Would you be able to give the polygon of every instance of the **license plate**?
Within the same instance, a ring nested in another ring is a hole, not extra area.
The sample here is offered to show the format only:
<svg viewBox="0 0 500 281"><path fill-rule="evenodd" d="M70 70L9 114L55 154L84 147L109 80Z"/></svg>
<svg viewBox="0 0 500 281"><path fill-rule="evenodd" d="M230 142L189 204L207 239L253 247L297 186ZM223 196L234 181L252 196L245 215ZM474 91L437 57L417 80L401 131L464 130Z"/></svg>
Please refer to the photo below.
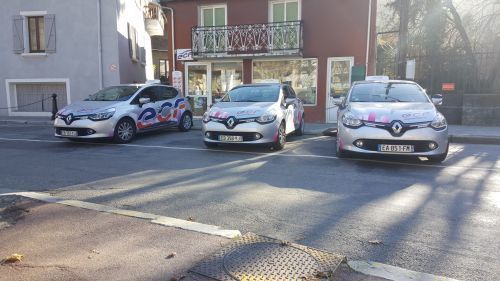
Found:
<svg viewBox="0 0 500 281"><path fill-rule="evenodd" d="M73 131L61 130L61 135L64 136L78 136L77 131Z"/></svg>
<svg viewBox="0 0 500 281"><path fill-rule="evenodd" d="M404 153L409 153L414 152L414 146L412 145L394 145L384 144L380 144L378 148L379 151L381 152L385 152Z"/></svg>
<svg viewBox="0 0 500 281"><path fill-rule="evenodd" d="M243 141L243 137L241 136L232 136L224 135L220 135L219 137L219 141L234 142L239 142Z"/></svg>

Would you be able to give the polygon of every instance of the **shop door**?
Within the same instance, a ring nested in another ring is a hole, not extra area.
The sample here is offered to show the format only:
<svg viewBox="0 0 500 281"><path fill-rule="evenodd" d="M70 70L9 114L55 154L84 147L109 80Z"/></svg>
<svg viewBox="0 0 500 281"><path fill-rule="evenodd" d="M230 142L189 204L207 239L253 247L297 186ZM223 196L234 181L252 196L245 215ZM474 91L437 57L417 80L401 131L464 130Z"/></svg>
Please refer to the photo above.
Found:
<svg viewBox="0 0 500 281"><path fill-rule="evenodd" d="M326 119L327 123L337 123L337 116L338 108L335 104L335 102L340 102L346 95L351 85L352 68L354 63L354 57L335 57L328 59L327 70L327 92L326 115Z"/></svg>
<svg viewBox="0 0 500 281"><path fill-rule="evenodd" d="M192 111L194 116L201 116L205 113L212 103L211 84L211 63L186 63L185 73L186 81L186 90L187 96L191 106Z"/></svg>

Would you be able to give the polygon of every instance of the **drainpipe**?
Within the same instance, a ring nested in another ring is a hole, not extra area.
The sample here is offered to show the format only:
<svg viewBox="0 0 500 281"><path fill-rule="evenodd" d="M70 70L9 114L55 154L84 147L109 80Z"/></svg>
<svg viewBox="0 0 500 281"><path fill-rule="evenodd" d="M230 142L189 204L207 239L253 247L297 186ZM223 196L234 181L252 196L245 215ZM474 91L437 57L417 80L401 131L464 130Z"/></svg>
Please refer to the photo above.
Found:
<svg viewBox="0 0 500 281"><path fill-rule="evenodd" d="M171 43L172 61L172 71L176 71L175 48L175 32L174 34L175 29L174 12L174 11L172 8L164 6L161 6L161 7L170 11L171 15Z"/></svg>
<svg viewBox="0 0 500 281"><path fill-rule="evenodd" d="M98 71L99 81L99 86L101 90L103 87L103 75L102 54L102 39L101 18L101 0L97 0L97 18L98 38L97 37L98 45L98 61L99 67Z"/></svg>
<svg viewBox="0 0 500 281"><path fill-rule="evenodd" d="M369 57L370 49L371 31L371 25L372 7L372 0L369 0L369 4L368 21L367 38L366 51L365 70L365 76L369 75L368 74Z"/></svg>

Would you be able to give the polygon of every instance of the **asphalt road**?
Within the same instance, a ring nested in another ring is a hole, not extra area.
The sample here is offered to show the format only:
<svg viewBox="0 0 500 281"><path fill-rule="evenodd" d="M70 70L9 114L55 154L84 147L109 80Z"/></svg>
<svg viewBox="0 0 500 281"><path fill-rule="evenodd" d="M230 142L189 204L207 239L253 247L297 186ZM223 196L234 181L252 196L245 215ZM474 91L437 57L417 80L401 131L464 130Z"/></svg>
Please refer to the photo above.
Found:
<svg viewBox="0 0 500 281"><path fill-rule="evenodd" d="M419 271L465 280L500 280L500 146L451 144L449 158L440 165L429 164L418 159L398 158L370 158L347 160L335 158L334 138L319 136L291 137L284 151L274 152L261 148L233 146L226 146L216 150L205 149L200 139L200 131L183 132L167 131L140 136L130 145L116 145L106 142L78 143L52 138L50 127L37 125L4 125L0 126L0 192L28 190L33 191L47 191L59 197L86 201L185 219L190 217L198 222L217 225L229 229L238 229L296 242L345 255L351 259L371 260Z"/></svg>

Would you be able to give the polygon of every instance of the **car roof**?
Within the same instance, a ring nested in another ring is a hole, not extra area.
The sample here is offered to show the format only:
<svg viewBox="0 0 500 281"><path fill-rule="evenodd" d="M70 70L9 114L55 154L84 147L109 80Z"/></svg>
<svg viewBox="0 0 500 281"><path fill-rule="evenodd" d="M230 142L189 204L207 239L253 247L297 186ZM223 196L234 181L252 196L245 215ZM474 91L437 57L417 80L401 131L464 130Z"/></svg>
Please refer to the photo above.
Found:
<svg viewBox="0 0 500 281"><path fill-rule="evenodd" d="M357 81L353 83L353 85L360 84L371 84L375 83L390 84L388 83L397 84L417 84L416 82L407 80L384 80L386 81L380 80L372 80L368 81L364 80L366 81Z"/></svg>

